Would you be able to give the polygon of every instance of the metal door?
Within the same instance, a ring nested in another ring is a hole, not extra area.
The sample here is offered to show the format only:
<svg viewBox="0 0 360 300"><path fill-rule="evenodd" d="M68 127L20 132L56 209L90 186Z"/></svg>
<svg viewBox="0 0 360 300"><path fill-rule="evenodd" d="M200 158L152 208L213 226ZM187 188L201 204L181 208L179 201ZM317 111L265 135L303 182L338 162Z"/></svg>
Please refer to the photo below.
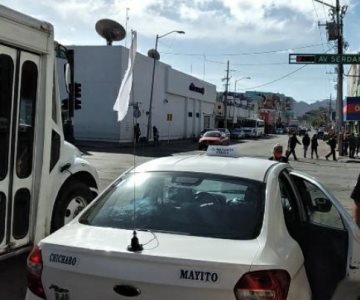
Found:
<svg viewBox="0 0 360 300"><path fill-rule="evenodd" d="M30 238L33 180L34 166L36 111L38 92L39 56L23 51L0 45L0 253L5 253L29 244Z"/></svg>

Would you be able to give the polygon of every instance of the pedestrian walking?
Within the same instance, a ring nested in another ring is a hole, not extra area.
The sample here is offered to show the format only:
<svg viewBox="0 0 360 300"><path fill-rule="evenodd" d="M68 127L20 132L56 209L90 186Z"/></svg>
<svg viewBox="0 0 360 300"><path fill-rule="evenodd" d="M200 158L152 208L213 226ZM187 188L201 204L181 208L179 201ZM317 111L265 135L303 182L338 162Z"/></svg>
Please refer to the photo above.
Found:
<svg viewBox="0 0 360 300"><path fill-rule="evenodd" d="M355 158L356 144L356 138L354 134L355 133L351 133L348 138L349 144L349 158Z"/></svg>
<svg viewBox="0 0 360 300"><path fill-rule="evenodd" d="M351 197L354 201L353 212L353 216L358 227L360 227L360 176L359 174L357 181L357 182L351 194Z"/></svg>
<svg viewBox="0 0 360 300"><path fill-rule="evenodd" d="M349 138L349 134L347 133L344 134L343 143L343 155L348 155Z"/></svg>
<svg viewBox="0 0 360 300"><path fill-rule="evenodd" d="M305 133L305 134L302 140L304 152L304 158L306 158L307 151L310 144L310 138L308 134L309 133Z"/></svg>
<svg viewBox="0 0 360 300"><path fill-rule="evenodd" d="M136 123L135 127L134 125L134 134L136 143L139 143L140 135L141 137L141 132L140 128L139 123Z"/></svg>
<svg viewBox="0 0 360 300"><path fill-rule="evenodd" d="M273 148L273 153L269 160L273 160L281 162L288 163L288 158L284 156L283 155L283 146L280 144L276 144Z"/></svg>
<svg viewBox="0 0 360 300"><path fill-rule="evenodd" d="M328 159L328 157L332 155L333 156L333 160L336 161L336 159L337 161L335 152L336 144L337 144L336 137L335 135L331 135L331 136L327 143L330 147L330 151L325 157L327 161Z"/></svg>
<svg viewBox="0 0 360 300"><path fill-rule="evenodd" d="M317 134L314 134L311 140L311 157L313 160L313 154L315 153L317 159L319 158L317 150L318 146L318 141Z"/></svg>
<svg viewBox="0 0 360 300"><path fill-rule="evenodd" d="M297 160L296 153L295 154L295 149L297 144L301 145L301 144L297 138L296 135L296 133L294 133L290 135L288 143L288 151L286 156L287 160L292 153L293 155L295 160Z"/></svg>
<svg viewBox="0 0 360 300"><path fill-rule="evenodd" d="M160 145L159 144L159 132L156 126L153 126L153 132L154 142L154 146Z"/></svg>
<svg viewBox="0 0 360 300"><path fill-rule="evenodd" d="M356 155L358 156L360 148L360 135L359 133L356 137Z"/></svg>

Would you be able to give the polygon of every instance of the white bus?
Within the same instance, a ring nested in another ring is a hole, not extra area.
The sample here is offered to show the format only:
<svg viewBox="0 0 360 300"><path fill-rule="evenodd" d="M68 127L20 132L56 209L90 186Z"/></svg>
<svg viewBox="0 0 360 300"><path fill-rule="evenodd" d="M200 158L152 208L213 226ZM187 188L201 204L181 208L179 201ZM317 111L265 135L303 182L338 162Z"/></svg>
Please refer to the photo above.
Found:
<svg viewBox="0 0 360 300"><path fill-rule="evenodd" d="M245 137L250 137L255 138L263 136L265 133L265 124L263 120L259 119L246 119L240 121L240 126L244 133L245 133Z"/></svg>
<svg viewBox="0 0 360 300"><path fill-rule="evenodd" d="M53 28L51 24L34 19L0 5L0 259L26 251L35 243L70 220L96 196L98 189L98 177L95 168L82 158L79 149L64 141L58 83L55 67L55 48Z"/></svg>

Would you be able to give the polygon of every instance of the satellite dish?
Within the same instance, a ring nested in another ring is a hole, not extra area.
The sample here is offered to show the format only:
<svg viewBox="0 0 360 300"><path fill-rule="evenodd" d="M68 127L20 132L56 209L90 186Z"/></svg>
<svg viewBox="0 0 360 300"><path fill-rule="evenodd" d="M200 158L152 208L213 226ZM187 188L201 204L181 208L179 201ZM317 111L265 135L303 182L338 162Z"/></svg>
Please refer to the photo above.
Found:
<svg viewBox="0 0 360 300"><path fill-rule="evenodd" d="M102 19L96 22L95 28L98 34L107 40L107 45L112 45L113 40L114 41L120 41L125 38L126 34L126 32L122 25L121 26L118 22L108 19Z"/></svg>
<svg viewBox="0 0 360 300"><path fill-rule="evenodd" d="M158 51L154 49L150 49L148 52L148 57L150 57L156 60L159 60L160 59L160 55Z"/></svg>

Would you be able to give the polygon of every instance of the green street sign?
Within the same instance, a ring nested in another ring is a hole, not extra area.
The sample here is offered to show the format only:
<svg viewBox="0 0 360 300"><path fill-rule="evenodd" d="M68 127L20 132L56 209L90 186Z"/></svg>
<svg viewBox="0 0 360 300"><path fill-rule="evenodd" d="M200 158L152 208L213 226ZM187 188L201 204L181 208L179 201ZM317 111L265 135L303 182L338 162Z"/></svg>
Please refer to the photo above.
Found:
<svg viewBox="0 0 360 300"><path fill-rule="evenodd" d="M348 64L360 64L360 54L345 54L341 55L337 54L289 54L289 63L292 64Z"/></svg>

